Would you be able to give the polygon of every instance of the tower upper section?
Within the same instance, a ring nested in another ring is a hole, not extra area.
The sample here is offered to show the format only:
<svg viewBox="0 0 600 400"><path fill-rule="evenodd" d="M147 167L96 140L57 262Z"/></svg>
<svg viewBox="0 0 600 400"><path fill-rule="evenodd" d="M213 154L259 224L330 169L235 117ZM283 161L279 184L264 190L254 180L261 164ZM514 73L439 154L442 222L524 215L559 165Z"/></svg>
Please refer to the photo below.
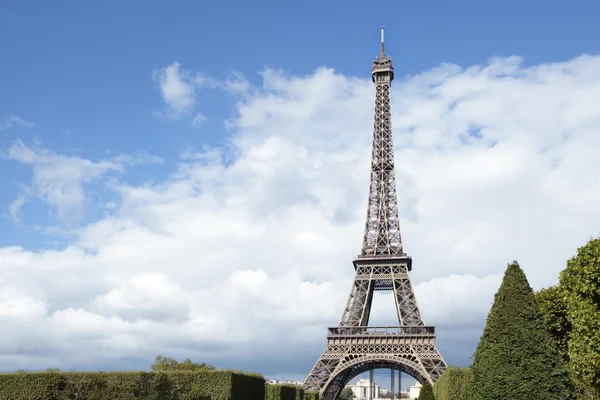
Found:
<svg viewBox="0 0 600 400"><path fill-rule="evenodd" d="M380 53L378 57L374 60L372 71L372 78L373 82L378 83L388 83L392 81L394 77L394 70L392 64L392 59L385 54L384 41L384 27L381 27L381 34Z"/></svg>
<svg viewBox="0 0 600 400"><path fill-rule="evenodd" d="M390 86L394 75L391 58L386 55L384 49L384 31L382 27L381 32L381 50L373 65L372 76L375 87L375 100L373 134L372 158L368 207L362 250L359 258L380 257L405 257L402 244L398 211L394 165L394 150L392 132L390 97Z"/></svg>

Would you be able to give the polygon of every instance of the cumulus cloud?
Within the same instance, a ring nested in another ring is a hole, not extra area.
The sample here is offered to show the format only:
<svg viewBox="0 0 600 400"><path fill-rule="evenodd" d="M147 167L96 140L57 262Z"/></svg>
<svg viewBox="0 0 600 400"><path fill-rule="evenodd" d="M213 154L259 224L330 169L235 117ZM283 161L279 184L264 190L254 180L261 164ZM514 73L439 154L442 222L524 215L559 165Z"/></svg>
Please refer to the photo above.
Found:
<svg viewBox="0 0 600 400"><path fill-rule="evenodd" d="M49 150L38 146L30 147L20 140L16 140L5 154L7 158L32 167L33 173L32 185L24 188L23 193L14 200L9 207L9 213L14 221L18 221L19 211L29 196L35 196L43 201L57 214L58 218L64 221L76 221L81 218L85 204L86 197L83 186L101 177L110 171L122 171L124 165L133 165L147 163L162 163L162 158L143 152L132 155L121 154L111 159L97 162L75 156L67 156L56 154Z"/></svg>
<svg viewBox="0 0 600 400"><path fill-rule="evenodd" d="M196 91L201 88L217 88L223 86L223 83L216 80L201 73L194 74L187 70L181 68L180 63L175 62L167 66L155 70L153 76L156 83L159 89L163 100L167 108L167 112L156 112L157 115L166 117L175 120L191 113L194 109L196 101ZM197 112L192 120L192 126L196 127L206 118L201 112Z"/></svg>
<svg viewBox="0 0 600 400"><path fill-rule="evenodd" d="M271 69L263 70L261 87L252 87L240 76L229 92L237 98L234 118L226 122L231 133L228 147L186 151L168 179L156 184L114 185L118 197L107 216L83 227L75 240L62 250L34 251L20 247L0 248L0 321L6 334L0 340L0 369L47 367L102 368L147 367L157 353L272 374L305 375L325 347L325 326L338 324L352 281L353 269L350 260L360 250L367 199L374 89L370 80L343 76L328 68L321 68L302 78ZM518 259L535 289L553 283L568 258L600 227L600 160L593 150L600 146L600 115L592 108L600 98L600 57L582 56L569 61L525 67L520 58L503 58L466 68L445 64L416 76L398 77L391 92L401 224L405 248L414 260L412 278L425 321L438 326L439 348L450 363L468 364L507 262ZM164 80L174 86L165 100L181 111L190 107L190 93L164 70ZM389 294L377 294L372 315L373 323L393 323L393 301ZM54 156L18 145L12 157L36 168ZM119 166L115 161L92 162L68 161L95 177ZM65 192L78 193L83 177L68 172ZM36 343L35 350L25 351L26 343ZM2 311L16 307L23 313Z"/></svg>
<svg viewBox="0 0 600 400"><path fill-rule="evenodd" d="M193 108L195 97L193 83L187 72L180 70L180 64L177 62L166 67L159 69L154 72L154 77L159 87L163 100L169 108L171 117L175 119L188 112Z"/></svg>
<svg viewBox="0 0 600 400"><path fill-rule="evenodd" d="M15 127L34 127L35 125L34 123L26 120L14 114L11 114L6 117L0 121L0 131L9 129Z"/></svg>
<svg viewBox="0 0 600 400"><path fill-rule="evenodd" d="M180 63L174 62L171 64L155 70L153 75L155 83L157 84L166 108L166 112L162 111L155 111L155 115L168 118L174 120L178 120L185 116L192 114L190 125L194 128L200 127L207 118L205 114L196 110L196 97L199 90L219 89L231 95L240 96L245 96L252 92L253 88L245 77L237 71L232 71L226 79L219 80L199 72L194 73L181 67Z"/></svg>

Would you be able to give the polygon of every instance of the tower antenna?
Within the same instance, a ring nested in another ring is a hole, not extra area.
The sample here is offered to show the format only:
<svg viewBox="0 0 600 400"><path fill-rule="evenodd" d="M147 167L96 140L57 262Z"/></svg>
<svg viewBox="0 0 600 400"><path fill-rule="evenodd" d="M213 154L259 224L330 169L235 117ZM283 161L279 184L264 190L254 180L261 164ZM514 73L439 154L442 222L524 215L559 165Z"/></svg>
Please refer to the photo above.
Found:
<svg viewBox="0 0 600 400"><path fill-rule="evenodd" d="M384 26L382 26L380 27L381 33L381 54L383 55L385 54L384 49L384 33L385 29Z"/></svg>

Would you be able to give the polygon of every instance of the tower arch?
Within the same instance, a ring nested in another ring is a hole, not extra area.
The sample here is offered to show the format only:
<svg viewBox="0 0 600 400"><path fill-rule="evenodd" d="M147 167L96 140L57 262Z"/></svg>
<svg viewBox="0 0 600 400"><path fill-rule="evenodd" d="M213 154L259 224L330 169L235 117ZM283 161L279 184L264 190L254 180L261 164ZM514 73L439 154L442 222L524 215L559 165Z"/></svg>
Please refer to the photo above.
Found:
<svg viewBox="0 0 600 400"><path fill-rule="evenodd" d="M391 369L406 373L414 378L422 384L426 382L433 383L425 368L421 365L417 359L411 359L401 356L392 355L378 356L365 355L358 357L346 357L347 360L342 361L330 376L330 378L320 391L321 396L327 399L337 399L345 386L354 378L364 372L375 369Z"/></svg>

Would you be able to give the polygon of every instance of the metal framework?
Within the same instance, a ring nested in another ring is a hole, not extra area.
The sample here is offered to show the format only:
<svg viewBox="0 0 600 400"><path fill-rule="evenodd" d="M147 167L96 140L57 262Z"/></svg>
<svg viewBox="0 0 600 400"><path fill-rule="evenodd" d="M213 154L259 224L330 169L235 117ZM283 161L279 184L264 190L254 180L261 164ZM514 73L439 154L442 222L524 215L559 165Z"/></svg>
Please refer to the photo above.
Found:
<svg viewBox="0 0 600 400"><path fill-rule="evenodd" d="M395 178L390 99L390 87L394 74L391 58L386 55L384 49L384 27L381 31L381 50L372 67L372 79L376 88L370 189L365 231L361 253L353 262L356 273L348 299L338 327L328 328L327 347L305 380L304 387L308 390L319 390L324 399L337 399L345 385L353 378L363 372L379 368L386 368L405 372L423 383L427 380L432 385L447 367L435 344L435 327L424 325L409 277L413 260L404 252L401 238ZM368 327L374 290L392 290L394 294L399 327Z"/></svg>

